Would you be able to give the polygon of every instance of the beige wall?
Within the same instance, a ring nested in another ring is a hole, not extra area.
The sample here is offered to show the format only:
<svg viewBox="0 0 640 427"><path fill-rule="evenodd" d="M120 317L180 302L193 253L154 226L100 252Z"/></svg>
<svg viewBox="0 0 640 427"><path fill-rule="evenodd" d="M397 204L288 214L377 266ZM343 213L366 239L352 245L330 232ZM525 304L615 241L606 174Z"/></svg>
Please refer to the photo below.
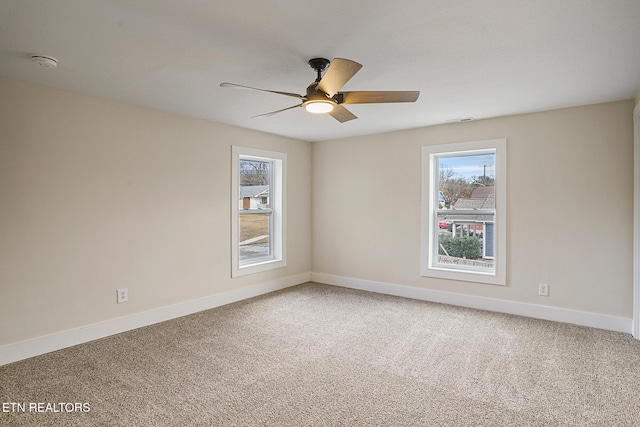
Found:
<svg viewBox="0 0 640 427"><path fill-rule="evenodd" d="M313 272L534 304L538 304L632 318L633 171L633 102L626 101L462 123L317 143L312 148L313 167L312 190L313 220ZM508 246L507 287L420 277L420 236L421 146L507 137L508 179ZM539 281L550 284L550 296L545 298L537 295Z"/></svg>
<svg viewBox="0 0 640 427"><path fill-rule="evenodd" d="M236 289L313 271L320 273L607 314L632 318L632 176L633 172L632 101L619 102L346 139L312 144L77 94L0 78L0 346ZM420 244L420 146L501 137L508 139L508 287L423 278L419 276ZM239 145L288 153L289 189L288 234L288 267L231 280L230 276L230 145ZM130 302L115 304L115 288L128 287ZM551 297L543 298L537 295L538 281L551 284Z"/></svg>
<svg viewBox="0 0 640 427"><path fill-rule="evenodd" d="M0 78L0 345L40 336L298 274L310 271L310 143L255 132L138 107L107 100ZM230 279L230 172L231 144L288 153L289 200L288 221L288 267L235 279ZM129 288L129 303L116 305L116 288Z"/></svg>

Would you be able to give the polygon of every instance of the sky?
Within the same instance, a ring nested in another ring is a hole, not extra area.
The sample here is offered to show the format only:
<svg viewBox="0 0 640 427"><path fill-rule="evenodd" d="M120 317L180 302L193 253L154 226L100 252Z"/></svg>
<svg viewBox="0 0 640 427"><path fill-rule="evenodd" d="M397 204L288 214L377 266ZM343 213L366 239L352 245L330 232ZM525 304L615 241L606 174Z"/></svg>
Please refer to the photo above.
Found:
<svg viewBox="0 0 640 427"><path fill-rule="evenodd" d="M469 155L453 157L439 157L439 169L452 169L456 173L456 177L470 178L483 176L486 165L486 175L490 177L495 177L495 154L481 154L477 155Z"/></svg>

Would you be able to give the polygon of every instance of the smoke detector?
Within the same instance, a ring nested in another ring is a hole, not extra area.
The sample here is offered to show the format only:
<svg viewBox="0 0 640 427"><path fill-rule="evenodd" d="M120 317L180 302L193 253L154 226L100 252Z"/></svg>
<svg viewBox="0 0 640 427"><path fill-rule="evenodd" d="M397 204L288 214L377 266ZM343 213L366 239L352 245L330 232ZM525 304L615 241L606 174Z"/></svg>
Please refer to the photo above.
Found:
<svg viewBox="0 0 640 427"><path fill-rule="evenodd" d="M465 117L461 118L458 118L454 119L446 120L447 123L464 122L467 122L475 120L475 118L473 117Z"/></svg>
<svg viewBox="0 0 640 427"><path fill-rule="evenodd" d="M32 62L37 64L41 67L46 68L57 68L58 60L55 58L50 56L40 55L32 55L31 58Z"/></svg>

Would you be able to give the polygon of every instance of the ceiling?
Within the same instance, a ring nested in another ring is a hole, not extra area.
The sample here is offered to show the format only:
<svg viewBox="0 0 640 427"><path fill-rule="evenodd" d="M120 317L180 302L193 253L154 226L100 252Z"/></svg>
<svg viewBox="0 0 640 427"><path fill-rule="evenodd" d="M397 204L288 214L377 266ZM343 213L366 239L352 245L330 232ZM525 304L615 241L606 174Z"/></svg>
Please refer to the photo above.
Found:
<svg viewBox="0 0 640 427"><path fill-rule="evenodd" d="M477 119L634 98L640 87L640 0L372 0L368 1L328 0L237 0L1 0L0 5L0 75L21 80L308 141L318 141L440 124L471 117ZM249 117L297 104L293 98L263 92L219 87L224 81L262 88L303 94L316 75L306 62L312 57L344 57L364 65L342 90L420 90L417 103L349 105L349 110L360 118L342 124L327 115L315 115L298 108L265 118ZM60 61L57 69L44 69L29 61L32 54L52 55Z"/></svg>

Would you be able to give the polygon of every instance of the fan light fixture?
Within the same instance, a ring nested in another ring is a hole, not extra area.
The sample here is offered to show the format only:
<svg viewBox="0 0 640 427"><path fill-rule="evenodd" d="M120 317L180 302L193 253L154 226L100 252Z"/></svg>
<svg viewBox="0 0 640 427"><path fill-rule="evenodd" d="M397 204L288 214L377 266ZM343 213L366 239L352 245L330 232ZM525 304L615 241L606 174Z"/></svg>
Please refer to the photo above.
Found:
<svg viewBox="0 0 640 427"><path fill-rule="evenodd" d="M353 77L363 65L356 62L342 58L335 58L332 62L325 58L313 58L308 61L309 66L317 72L317 79L307 87L305 96L297 93L269 90L226 82L221 82L220 87L232 87L262 91L295 98L301 102L296 105L251 117L256 118L269 117L279 113L301 107L309 112L319 114L327 114L341 123L358 118L342 104L366 104L412 102L416 101L420 93L419 91L361 91L339 92L343 85Z"/></svg>
<svg viewBox="0 0 640 427"><path fill-rule="evenodd" d="M334 105L332 101L326 100L313 100L306 102L304 106L307 111L313 113L327 113L333 110Z"/></svg>

